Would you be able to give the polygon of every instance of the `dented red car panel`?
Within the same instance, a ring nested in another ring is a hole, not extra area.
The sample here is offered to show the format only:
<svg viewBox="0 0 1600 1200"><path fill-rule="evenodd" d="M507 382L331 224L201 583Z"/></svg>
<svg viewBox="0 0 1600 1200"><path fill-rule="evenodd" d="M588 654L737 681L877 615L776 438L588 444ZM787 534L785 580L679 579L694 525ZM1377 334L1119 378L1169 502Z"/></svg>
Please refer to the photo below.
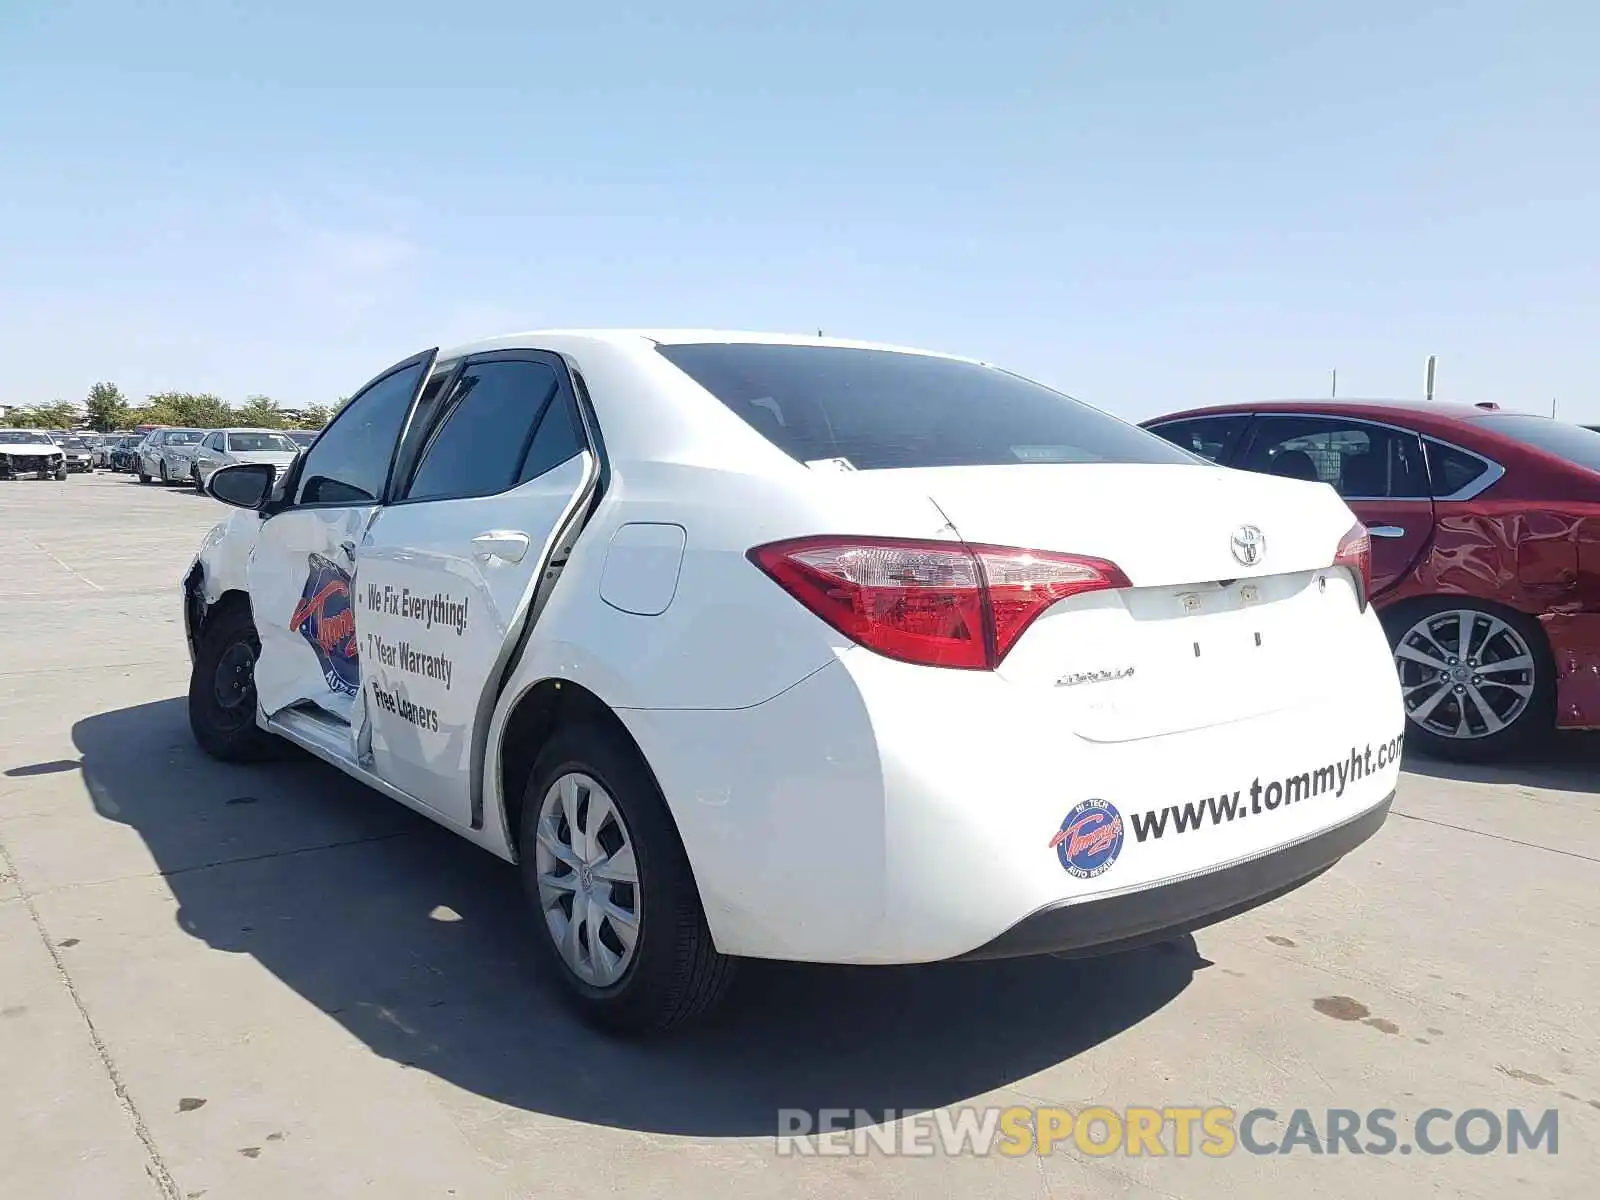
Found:
<svg viewBox="0 0 1600 1200"><path fill-rule="evenodd" d="M1374 560L1388 550L1391 563L1375 562L1373 604L1381 610L1419 597L1464 596L1488 601L1538 619L1556 669L1555 721L1559 728L1600 728L1600 473L1500 431L1486 418L1501 411L1472 406L1354 401L1291 401L1185 410L1143 422L1147 428L1220 415L1345 417L1393 427L1460 448L1500 466L1504 473L1466 500L1437 495L1429 501L1346 499L1367 526L1389 525L1409 532L1405 542L1374 542ZM1237 466L1225 456L1215 461Z"/></svg>

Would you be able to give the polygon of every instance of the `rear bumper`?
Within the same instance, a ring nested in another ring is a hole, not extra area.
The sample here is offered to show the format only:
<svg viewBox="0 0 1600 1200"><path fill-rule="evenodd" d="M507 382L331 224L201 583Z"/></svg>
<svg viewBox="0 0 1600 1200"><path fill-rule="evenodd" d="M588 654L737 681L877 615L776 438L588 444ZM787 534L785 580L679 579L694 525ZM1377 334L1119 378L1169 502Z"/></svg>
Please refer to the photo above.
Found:
<svg viewBox="0 0 1600 1200"><path fill-rule="evenodd" d="M1068 690L1021 687L994 676L910 667L855 649L764 704L737 710L618 710L655 775L678 826L718 948L733 955L835 963L890 964L1051 952L1103 952L1205 926L1313 878L1382 825L1396 785L1403 710L1388 647L1375 619L1317 699L1248 718L1117 743L1091 740L1074 731Z"/></svg>
<svg viewBox="0 0 1600 1200"><path fill-rule="evenodd" d="M975 960L1048 954L1083 957L1114 953L1173 938L1240 914L1294 890L1324 872L1378 831L1386 821L1393 799L1393 791L1380 804L1340 825L1245 861L1127 893L1084 902L1061 902L1035 912L989 943L960 957Z"/></svg>

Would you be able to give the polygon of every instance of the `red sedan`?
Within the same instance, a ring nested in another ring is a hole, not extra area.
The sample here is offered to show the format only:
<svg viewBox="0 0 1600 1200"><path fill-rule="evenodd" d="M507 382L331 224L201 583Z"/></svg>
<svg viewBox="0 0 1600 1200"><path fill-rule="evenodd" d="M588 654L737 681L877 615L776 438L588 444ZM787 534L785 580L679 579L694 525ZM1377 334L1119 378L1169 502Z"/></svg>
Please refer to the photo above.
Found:
<svg viewBox="0 0 1600 1200"><path fill-rule="evenodd" d="M1600 728L1600 432L1495 406L1345 401L1288 401L1187 410L1143 423L1171 442L1222 465L1331 484L1368 528L1373 543L1371 592L1394 647L1414 746L1455 759L1491 757L1524 747L1551 729Z"/></svg>

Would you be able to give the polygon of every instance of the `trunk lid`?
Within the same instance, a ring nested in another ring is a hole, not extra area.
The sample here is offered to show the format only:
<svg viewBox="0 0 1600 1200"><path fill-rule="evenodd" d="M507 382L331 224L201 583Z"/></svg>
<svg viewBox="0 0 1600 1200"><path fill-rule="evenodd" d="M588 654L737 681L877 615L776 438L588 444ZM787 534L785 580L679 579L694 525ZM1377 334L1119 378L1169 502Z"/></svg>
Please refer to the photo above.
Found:
<svg viewBox="0 0 1600 1200"><path fill-rule="evenodd" d="M912 469L885 473L925 490L965 541L1097 556L1118 564L1136 588L1200 583L1280 574L1328 566L1339 539L1356 519L1329 486L1201 465L1084 464ZM1248 525L1260 532L1255 563L1235 555L1231 539Z"/></svg>
<svg viewBox="0 0 1600 1200"><path fill-rule="evenodd" d="M1090 741L1121 742L1240 720L1311 701L1323 675L1356 647L1366 622L1349 572L1331 568L1339 541L1357 519L1329 486L1205 466L1089 464L919 469L866 473L926 492L963 541L1094 556L1118 564L1133 587L1074 596L1054 605L1031 625L1000 666L999 674L1059 712L1066 728Z"/></svg>

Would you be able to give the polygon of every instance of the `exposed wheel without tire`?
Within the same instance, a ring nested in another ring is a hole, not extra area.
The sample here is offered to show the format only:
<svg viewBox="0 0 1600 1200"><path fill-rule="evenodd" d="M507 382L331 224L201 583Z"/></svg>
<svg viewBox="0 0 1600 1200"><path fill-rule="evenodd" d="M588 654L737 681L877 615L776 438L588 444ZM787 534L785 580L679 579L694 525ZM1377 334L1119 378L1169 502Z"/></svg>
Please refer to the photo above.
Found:
<svg viewBox="0 0 1600 1200"><path fill-rule="evenodd" d="M1404 607L1386 618L1407 715L1407 741L1434 756L1462 760L1486 760L1525 750L1552 732L1554 712L1554 667L1539 623L1520 613L1464 598L1440 597Z"/></svg>
<svg viewBox="0 0 1600 1200"><path fill-rule="evenodd" d="M731 980L734 961L715 950L684 849L663 798L631 743L617 731L594 723L559 728L538 756L525 795L519 839L520 871L533 913L540 952L581 1014L592 1023L619 1033L660 1032L704 1014L721 999Z"/></svg>
<svg viewBox="0 0 1600 1200"><path fill-rule="evenodd" d="M261 646L249 612L242 604L234 604L214 614L205 624L192 668L188 699L189 718L195 738L208 754L223 761L256 761L270 756L276 748L273 737L257 727L254 670Z"/></svg>

